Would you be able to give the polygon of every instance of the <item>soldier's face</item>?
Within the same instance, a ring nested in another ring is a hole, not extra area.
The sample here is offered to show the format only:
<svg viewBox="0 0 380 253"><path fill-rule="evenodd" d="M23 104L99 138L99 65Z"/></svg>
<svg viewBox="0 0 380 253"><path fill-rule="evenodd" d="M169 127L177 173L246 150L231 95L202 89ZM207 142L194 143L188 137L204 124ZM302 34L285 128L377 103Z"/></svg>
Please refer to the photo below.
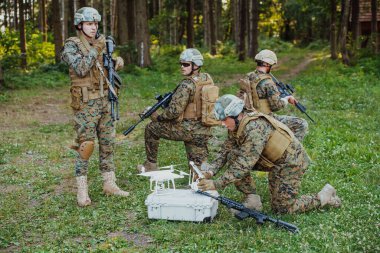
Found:
<svg viewBox="0 0 380 253"><path fill-rule="evenodd" d="M82 22L82 29L85 34L89 37L92 38L94 38L98 29L98 23L96 22Z"/></svg>
<svg viewBox="0 0 380 253"><path fill-rule="evenodd" d="M233 131L234 131L236 127L235 120L233 118L229 117L228 117L226 118L224 119L226 120L222 120L222 125L226 127L228 130Z"/></svg>
<svg viewBox="0 0 380 253"><path fill-rule="evenodd" d="M182 75L187 76L191 74L192 70L192 66L191 62L180 62L180 66Z"/></svg>

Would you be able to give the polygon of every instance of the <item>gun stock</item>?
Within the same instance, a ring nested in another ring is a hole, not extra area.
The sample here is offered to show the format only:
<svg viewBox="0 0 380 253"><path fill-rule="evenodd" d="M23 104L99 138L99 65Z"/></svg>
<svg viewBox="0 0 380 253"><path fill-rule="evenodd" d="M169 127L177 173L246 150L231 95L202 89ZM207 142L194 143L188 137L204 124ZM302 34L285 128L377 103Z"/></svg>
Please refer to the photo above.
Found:
<svg viewBox="0 0 380 253"><path fill-rule="evenodd" d="M299 231L298 227L292 224L283 221L278 219L273 218L265 214L252 209L247 208L242 204L238 202L232 200L225 197L219 196L217 197L210 194L209 193L198 190L196 192L203 195L210 197L219 201L224 205L230 208L241 211L234 216L240 220L250 217L255 219L257 224L260 225L264 224L264 222L268 221L273 223L279 227L283 228L293 233L298 233Z"/></svg>

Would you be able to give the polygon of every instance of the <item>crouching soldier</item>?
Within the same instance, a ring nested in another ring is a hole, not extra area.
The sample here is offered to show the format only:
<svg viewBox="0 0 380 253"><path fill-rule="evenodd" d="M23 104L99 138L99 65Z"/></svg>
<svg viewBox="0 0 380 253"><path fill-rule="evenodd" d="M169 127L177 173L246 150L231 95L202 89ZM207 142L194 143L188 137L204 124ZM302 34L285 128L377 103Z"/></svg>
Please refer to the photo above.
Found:
<svg viewBox="0 0 380 253"><path fill-rule="evenodd" d="M71 81L71 94L72 100L71 105L74 115L74 125L77 135L75 142L72 148L78 152L75 164L75 172L78 190L77 191L77 201L79 206L87 206L91 204L88 192L87 177L88 161L93 152L95 144L95 139L98 138L99 146L99 151L100 169L104 180L103 191L107 194L111 194L123 196L128 196L129 193L121 190L116 184L115 172L115 167L113 159L115 132L115 126L111 116L111 105L108 99L108 92L111 92L105 79L103 61L103 52L106 46L104 35L97 36L98 28L98 24L101 20L101 17L96 9L88 7L83 7L76 12L74 19L74 23L77 30L78 36L69 38L65 43L61 56L63 61L69 65L69 70ZM122 68L124 63L121 57L117 57L115 65L115 69Z"/></svg>
<svg viewBox="0 0 380 253"><path fill-rule="evenodd" d="M193 161L199 166L203 162L207 160L208 154L208 149L207 144L211 134L210 126L220 123L214 119L213 110L213 106L218 96L218 87L214 85L212 78L209 74L200 72L204 60L202 54L196 49L190 48L183 51L179 58L180 71L184 78L177 87L167 108L160 114L156 112L151 115L151 122L145 127L145 138L146 160L143 164L137 166L140 172L157 170L157 160L159 143L161 138L176 141L183 141L185 146L188 160Z"/></svg>
<svg viewBox="0 0 380 253"><path fill-rule="evenodd" d="M293 96L280 97L280 93L270 74L271 69L277 62L277 56L273 51L265 49L261 51L254 57L257 64L256 70L247 74L245 79L240 80L240 89L237 96L245 101L245 107L250 109L254 108L258 111L262 113L268 114L285 124L291 129L298 140L302 142L308 131L308 124L306 120L298 117L286 115L279 115L272 113L282 109L289 103L294 104L297 102Z"/></svg>
<svg viewBox="0 0 380 253"><path fill-rule="evenodd" d="M269 171L269 186L271 198L271 206L274 211L280 213L288 213L303 212L328 205L339 208L341 202L334 188L327 183L318 194L298 195L301 179L309 164L309 158L304 148L287 126L270 116L254 111L243 110L244 101L232 95L225 95L218 99L215 105L215 115L229 131L229 135L217 157L209 166L202 166L207 179L202 179L198 185L201 190L220 190L232 182L246 195L244 205L249 208L260 210L262 206L260 198L256 193L256 188L250 174L251 170L264 170ZM210 179L228 162L228 168L222 176L215 180Z"/></svg>

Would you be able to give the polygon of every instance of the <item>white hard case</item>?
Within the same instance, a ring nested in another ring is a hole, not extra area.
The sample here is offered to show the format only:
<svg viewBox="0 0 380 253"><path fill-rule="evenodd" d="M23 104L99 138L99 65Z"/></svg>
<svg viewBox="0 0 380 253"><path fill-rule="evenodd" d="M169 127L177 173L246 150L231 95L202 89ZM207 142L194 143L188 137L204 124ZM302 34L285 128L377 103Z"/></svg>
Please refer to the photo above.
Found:
<svg viewBox="0 0 380 253"><path fill-rule="evenodd" d="M150 194L144 202L148 209L148 218L153 219L177 220L184 221L207 222L214 220L213 219L217 213L218 201L212 198L199 194L198 194L191 190L181 189L166 189L157 193L155 192ZM209 193L217 195L216 190Z"/></svg>

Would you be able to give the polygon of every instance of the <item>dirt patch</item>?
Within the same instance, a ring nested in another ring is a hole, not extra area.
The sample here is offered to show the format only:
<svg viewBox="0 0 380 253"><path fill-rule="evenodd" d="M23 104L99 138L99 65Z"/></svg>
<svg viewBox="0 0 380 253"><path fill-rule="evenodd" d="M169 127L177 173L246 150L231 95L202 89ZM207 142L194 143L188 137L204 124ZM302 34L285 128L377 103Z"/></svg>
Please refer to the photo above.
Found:
<svg viewBox="0 0 380 253"><path fill-rule="evenodd" d="M13 192L21 191L23 188L21 186L15 185L8 185L0 184L0 193L4 193L5 194Z"/></svg>
<svg viewBox="0 0 380 253"><path fill-rule="evenodd" d="M109 234L108 235L109 238L122 238L127 241L130 242L139 247L146 247L150 245L154 240L150 237L143 234L135 233L130 233L123 231L119 232L113 232Z"/></svg>
<svg viewBox="0 0 380 253"><path fill-rule="evenodd" d="M66 123L70 121L71 111L69 105L69 96L67 93L67 89L59 88L55 89L51 89L40 94L38 96L25 98L22 102L16 101L11 102L5 106L0 107L0 117L3 121L0 121L0 129L4 130L29 128L33 124L43 124L41 125Z"/></svg>

